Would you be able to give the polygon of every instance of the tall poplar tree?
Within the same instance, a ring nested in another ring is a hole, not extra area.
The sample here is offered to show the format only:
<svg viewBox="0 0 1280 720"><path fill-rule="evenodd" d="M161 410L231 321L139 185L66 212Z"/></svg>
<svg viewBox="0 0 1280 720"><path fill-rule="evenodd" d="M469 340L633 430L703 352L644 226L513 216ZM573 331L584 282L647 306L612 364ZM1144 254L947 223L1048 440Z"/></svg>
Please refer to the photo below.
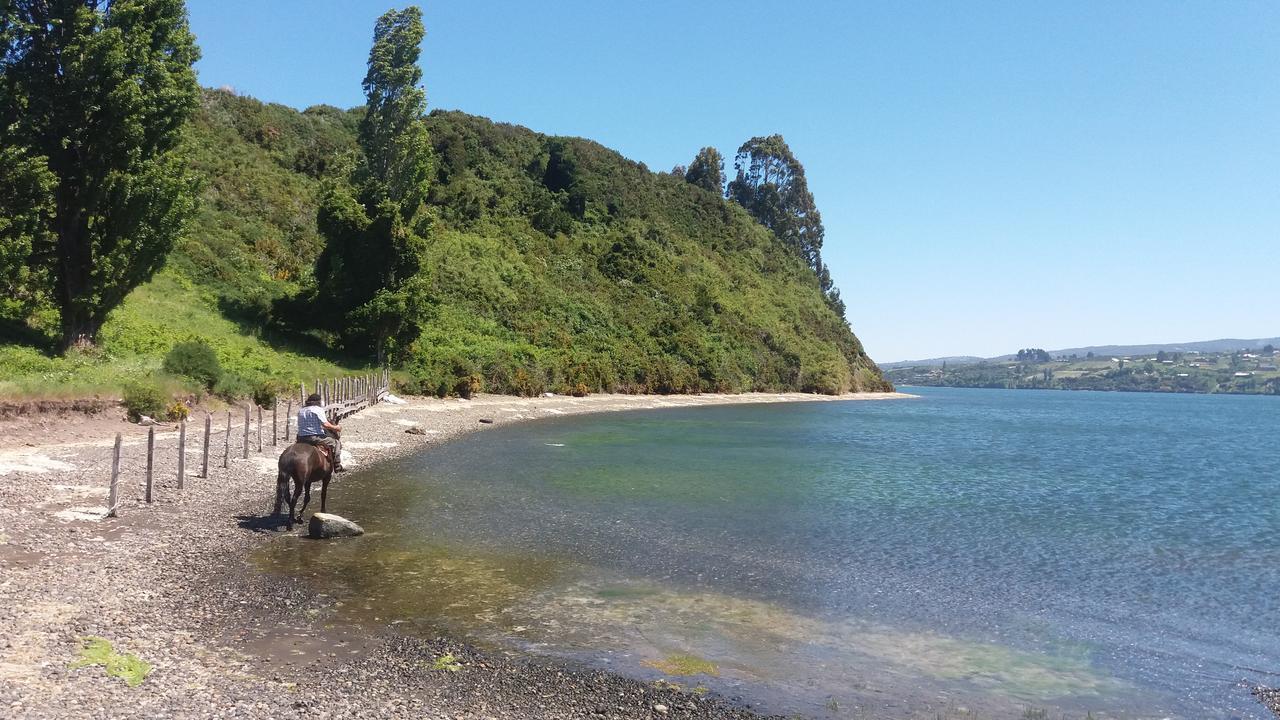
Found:
<svg viewBox="0 0 1280 720"><path fill-rule="evenodd" d="M425 297L416 283L424 244L422 210L431 171L432 151L424 119L426 99L417 62L425 32L420 8L411 6L403 10L390 10L377 20L363 87L367 98L366 113L359 126L360 158L348 181L329 183L319 210L319 226L328 243L317 261L316 273L323 306L337 309L331 314L348 349L372 344L381 363L388 352L411 342L419 332Z"/></svg>
<svg viewBox="0 0 1280 720"><path fill-rule="evenodd" d="M30 293L47 292L61 312L61 347L94 340L109 311L158 270L195 209L197 185L179 151L186 123L198 107L199 89L192 66L199 56L182 0L0 0L0 200L4 201L0 233L0 283L25 285ZM14 271L14 257L24 258L22 270Z"/></svg>

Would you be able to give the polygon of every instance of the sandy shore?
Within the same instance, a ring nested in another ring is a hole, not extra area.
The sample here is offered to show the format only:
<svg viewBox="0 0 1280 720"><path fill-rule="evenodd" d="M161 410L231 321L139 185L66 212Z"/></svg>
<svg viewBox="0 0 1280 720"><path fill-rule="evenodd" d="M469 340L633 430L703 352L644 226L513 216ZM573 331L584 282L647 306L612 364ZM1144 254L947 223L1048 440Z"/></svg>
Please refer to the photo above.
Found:
<svg viewBox="0 0 1280 720"><path fill-rule="evenodd" d="M249 550L285 531L267 516L274 493L275 460L281 447L271 447L270 415L266 415L263 452L256 451L257 426L251 427L249 459L241 459L241 425L232 428L229 467L222 467L226 413L215 414L209 478L199 478L203 420L192 422L188 430L185 488L176 489L177 435L172 427L158 428L153 505L143 503L146 429L126 423L113 411L91 416L13 418L0 424L7 448L0 450L0 717L293 717L536 718L601 717L754 717L749 710L724 699L690 694L544 658L482 651L442 637L428 641L398 636L391 627L371 638L366 630L336 625L323 598L293 581L259 574L248 563ZM531 399L485 396L469 401L414 398L404 405L382 404L344 421L344 441L360 466L422 450L473 431L522 421L580 413L719 404L895 398L902 394L829 397L793 394L668 397L606 395ZM98 666L72 669L85 637L106 637L118 652L134 654L154 667L141 686L130 687ZM102 519L110 473L112 443L116 432L123 434L119 518ZM461 663L458 671L432 670L432 661L449 652Z"/></svg>

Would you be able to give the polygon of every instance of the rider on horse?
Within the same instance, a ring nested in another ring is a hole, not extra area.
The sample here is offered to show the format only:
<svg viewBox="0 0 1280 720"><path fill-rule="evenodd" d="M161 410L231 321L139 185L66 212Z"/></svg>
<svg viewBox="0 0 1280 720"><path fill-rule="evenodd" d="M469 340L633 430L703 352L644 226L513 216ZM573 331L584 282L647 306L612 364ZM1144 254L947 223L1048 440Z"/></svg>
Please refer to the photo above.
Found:
<svg viewBox="0 0 1280 720"><path fill-rule="evenodd" d="M329 423L322 405L322 396L314 393L307 397L305 405L299 410L297 418L298 426L297 442L320 446L327 451L332 460L335 472L342 472L346 469L342 468L338 441L326 434L326 430L331 430L336 433L341 431L340 425Z"/></svg>

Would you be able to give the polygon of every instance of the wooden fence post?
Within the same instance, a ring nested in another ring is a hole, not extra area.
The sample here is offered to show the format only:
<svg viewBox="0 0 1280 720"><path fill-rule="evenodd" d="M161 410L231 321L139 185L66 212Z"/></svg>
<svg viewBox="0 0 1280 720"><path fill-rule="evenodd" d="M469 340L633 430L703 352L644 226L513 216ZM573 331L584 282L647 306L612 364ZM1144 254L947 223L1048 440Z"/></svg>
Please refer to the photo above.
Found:
<svg viewBox="0 0 1280 720"><path fill-rule="evenodd" d="M248 406L244 406L244 423L242 453L242 459L248 459L249 453L249 434L251 418L250 417L250 410Z"/></svg>
<svg viewBox="0 0 1280 720"><path fill-rule="evenodd" d="M145 502L149 504L152 503L153 495L153 464L154 442L154 425L148 428L146 469L145 488Z"/></svg>
<svg viewBox="0 0 1280 720"><path fill-rule="evenodd" d="M263 448L262 437L262 432L263 416L262 409L259 405L257 408L257 452L261 453Z"/></svg>
<svg viewBox="0 0 1280 720"><path fill-rule="evenodd" d="M186 423L185 419L180 422L178 449L177 480L177 486L180 491L184 486L185 464L185 449Z"/></svg>
<svg viewBox="0 0 1280 720"><path fill-rule="evenodd" d="M225 470L228 466L229 460L229 441L231 429L231 411L227 410L227 427L224 442L224 452L223 467Z"/></svg>
<svg viewBox="0 0 1280 720"><path fill-rule="evenodd" d="M200 478L208 478L208 464L212 417L210 413L206 413L206 419L204 429L204 434L202 454L202 466Z"/></svg>
<svg viewBox="0 0 1280 720"><path fill-rule="evenodd" d="M278 412L279 396L273 397L272 418L272 446L275 447L278 445L279 434L278 421Z"/></svg>
<svg viewBox="0 0 1280 720"><path fill-rule="evenodd" d="M291 400L287 403L286 414L286 422L284 435L284 439L287 444L290 436L290 431L292 416L291 410L292 406Z"/></svg>
<svg viewBox="0 0 1280 720"><path fill-rule="evenodd" d="M109 489L108 508L107 517L117 517L118 497L118 485L119 467L122 438L121 434L117 433L115 440L113 454L112 471Z"/></svg>
<svg viewBox="0 0 1280 720"><path fill-rule="evenodd" d="M301 381L299 385L300 389L300 404L305 404L306 394L305 383Z"/></svg>

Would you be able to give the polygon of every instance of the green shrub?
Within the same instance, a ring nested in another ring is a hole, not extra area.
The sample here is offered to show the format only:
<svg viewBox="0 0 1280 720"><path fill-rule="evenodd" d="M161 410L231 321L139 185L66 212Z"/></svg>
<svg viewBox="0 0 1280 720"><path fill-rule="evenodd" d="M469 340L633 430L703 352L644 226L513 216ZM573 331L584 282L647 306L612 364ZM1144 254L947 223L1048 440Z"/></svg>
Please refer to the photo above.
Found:
<svg viewBox="0 0 1280 720"><path fill-rule="evenodd" d="M206 341L197 338L175 344L165 357L163 363L163 368L166 372L191 378L200 382L205 389L211 390L217 385L223 374L216 353Z"/></svg>
<svg viewBox="0 0 1280 720"><path fill-rule="evenodd" d="M180 401L175 401L170 404L165 412L165 418L170 421L179 421L187 419L190 414L190 408L184 403Z"/></svg>
<svg viewBox="0 0 1280 720"><path fill-rule="evenodd" d="M480 375L476 374L471 374L457 380L454 387L454 393L460 397L468 399L481 392L483 385L483 381Z"/></svg>
<svg viewBox="0 0 1280 720"><path fill-rule="evenodd" d="M545 392L545 384L539 376L522 367L516 369L512 377L511 386L511 390L520 396L529 397L533 397Z"/></svg>
<svg viewBox="0 0 1280 720"><path fill-rule="evenodd" d="M281 380L273 379L265 379L256 383L253 388L252 395L256 405L265 409L270 409L274 407L278 397L288 392L289 386Z"/></svg>
<svg viewBox="0 0 1280 720"><path fill-rule="evenodd" d="M142 416L159 417L165 411L166 403L169 399L159 387L153 384L140 382L134 382L126 385L123 389L122 403L126 409L128 418L131 422L138 422Z"/></svg>
<svg viewBox="0 0 1280 720"><path fill-rule="evenodd" d="M225 400L232 401L251 395L254 389L254 382L236 373L224 373L211 392Z"/></svg>

